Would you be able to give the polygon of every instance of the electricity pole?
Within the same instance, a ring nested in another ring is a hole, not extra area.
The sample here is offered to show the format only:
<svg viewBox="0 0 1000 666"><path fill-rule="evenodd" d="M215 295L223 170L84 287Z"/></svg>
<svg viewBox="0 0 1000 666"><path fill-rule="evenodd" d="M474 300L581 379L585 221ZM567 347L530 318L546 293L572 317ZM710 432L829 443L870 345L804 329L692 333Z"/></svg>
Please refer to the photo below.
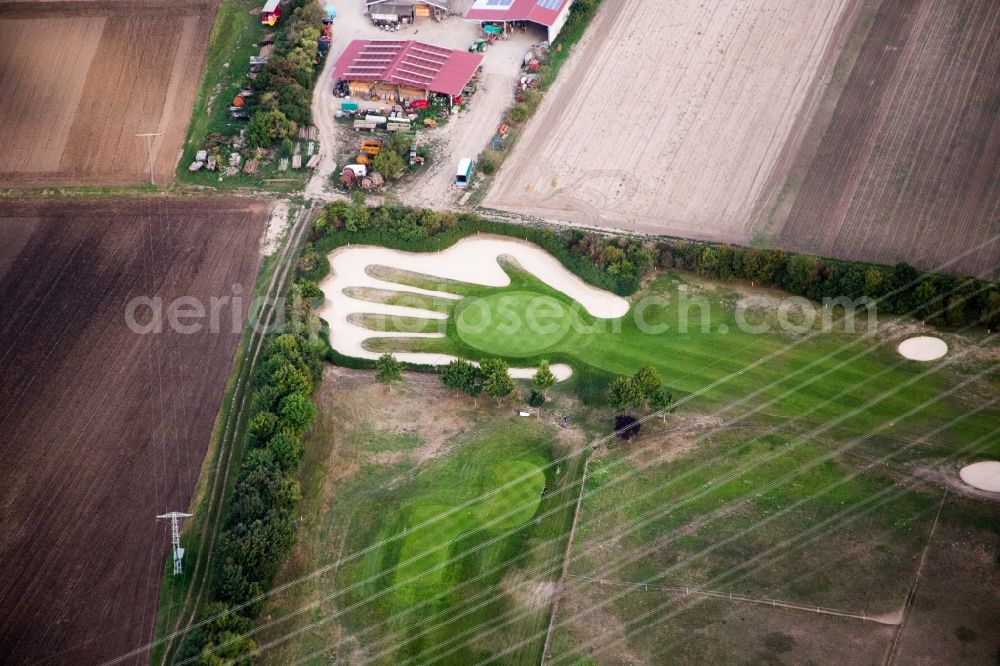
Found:
<svg viewBox="0 0 1000 666"><path fill-rule="evenodd" d="M153 137L162 136L162 133L155 132L153 133L142 133L134 135L137 137L143 137L146 139L147 155L147 160L149 164L150 184L154 184L153 167L153 162L151 150L151 142Z"/></svg>
<svg viewBox="0 0 1000 666"><path fill-rule="evenodd" d="M162 515L158 515L156 519L170 519L171 523L172 548L173 552L173 574L178 575L182 573L182 560L185 550L180 545L180 519L187 517L191 517L193 514L177 512L172 512Z"/></svg>

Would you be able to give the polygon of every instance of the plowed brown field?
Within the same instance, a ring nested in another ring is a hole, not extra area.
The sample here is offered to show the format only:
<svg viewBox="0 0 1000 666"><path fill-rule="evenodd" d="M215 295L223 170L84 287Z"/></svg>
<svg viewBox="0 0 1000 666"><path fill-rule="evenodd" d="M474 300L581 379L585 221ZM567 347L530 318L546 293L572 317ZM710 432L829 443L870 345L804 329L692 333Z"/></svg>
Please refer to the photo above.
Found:
<svg viewBox="0 0 1000 666"><path fill-rule="evenodd" d="M268 214L264 202L188 198L54 202L22 200L0 202L0 299L4 313L0 326L0 534L0 664L81 664L105 661L151 639L163 570L169 551L169 527L155 515L188 508L241 334L232 330L232 311L245 312L259 265L258 245ZM208 307L208 298L234 295L233 284L243 285L243 304L221 309L219 333L179 334L166 325L163 334L136 334L126 324L126 304L135 296L161 297L164 310L178 296L195 296Z"/></svg>
<svg viewBox="0 0 1000 666"><path fill-rule="evenodd" d="M135 135L142 133L161 133L151 141L154 177L160 182L172 178L190 115L216 1L149 2L0 2L0 89L5 93L0 109L0 187L139 183L148 180L150 163L145 139Z"/></svg>
<svg viewBox="0 0 1000 666"><path fill-rule="evenodd" d="M981 247L945 267L944 271L993 276L1000 258L1000 117L1000 4L992 0L884 0L815 154L799 158L807 160L802 181L787 185L787 218L774 220L772 230L781 246L821 254L891 263L904 260L924 268L938 268L971 248Z"/></svg>

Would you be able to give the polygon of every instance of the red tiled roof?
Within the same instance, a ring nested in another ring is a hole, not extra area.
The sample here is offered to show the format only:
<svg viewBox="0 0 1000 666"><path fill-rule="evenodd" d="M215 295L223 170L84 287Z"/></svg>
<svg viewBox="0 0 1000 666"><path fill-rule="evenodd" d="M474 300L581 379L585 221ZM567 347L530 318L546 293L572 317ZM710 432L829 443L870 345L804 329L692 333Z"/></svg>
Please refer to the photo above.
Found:
<svg viewBox="0 0 1000 666"><path fill-rule="evenodd" d="M482 54L455 50L437 46L414 40L353 40L334 65L332 77L337 80L360 81L382 81L450 95L459 95L481 64Z"/></svg>
<svg viewBox="0 0 1000 666"><path fill-rule="evenodd" d="M571 0L509 0L509 5L503 6L508 0L477 0L472 7L465 15L464 19L482 21L529 21L551 27L555 22L560 13Z"/></svg>

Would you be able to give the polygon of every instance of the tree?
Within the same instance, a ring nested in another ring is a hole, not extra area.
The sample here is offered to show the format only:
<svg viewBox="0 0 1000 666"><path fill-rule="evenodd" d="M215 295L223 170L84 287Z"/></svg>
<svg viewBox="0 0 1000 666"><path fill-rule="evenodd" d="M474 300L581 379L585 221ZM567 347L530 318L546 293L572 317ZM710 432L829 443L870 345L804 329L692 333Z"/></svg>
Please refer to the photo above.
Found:
<svg viewBox="0 0 1000 666"><path fill-rule="evenodd" d="M376 360L376 382L383 384L387 384L391 393L391 385L396 382L402 380L402 363L389 353L384 353Z"/></svg>
<svg viewBox="0 0 1000 666"><path fill-rule="evenodd" d="M627 415L631 410L636 408L645 402L645 397L635 380L631 377L622 375L612 381L609 387L609 402L614 409Z"/></svg>
<svg viewBox="0 0 1000 666"><path fill-rule="evenodd" d="M270 146L273 141L285 138L298 130L295 123L290 121L281 110L258 110L252 116L247 126L246 137L249 147L253 148Z"/></svg>
<svg viewBox="0 0 1000 666"><path fill-rule="evenodd" d="M545 392L553 386L556 382L556 378L550 369L549 361L542 359L537 370L532 377L531 381L534 388L544 397Z"/></svg>
<svg viewBox="0 0 1000 666"><path fill-rule="evenodd" d="M279 433L272 437L267 446L274 458L275 463L285 472L289 472L297 467L304 453L304 449L298 437L284 433Z"/></svg>
<svg viewBox="0 0 1000 666"><path fill-rule="evenodd" d="M656 370L651 366L644 366L637 371L633 376L633 380L641 393L645 401L649 402L654 392L661 388L662 382Z"/></svg>
<svg viewBox="0 0 1000 666"><path fill-rule="evenodd" d="M243 465L228 505L227 526L231 527L238 524L248 525L257 520L266 518L270 512L275 511L288 514L295 509L301 498L301 494L298 482L286 474L276 462L271 451L265 448L252 450Z"/></svg>
<svg viewBox="0 0 1000 666"><path fill-rule="evenodd" d="M299 392L294 392L283 398L279 405L278 413L282 420L295 432L302 432L308 427L315 415L316 411L314 406L307 395Z"/></svg>
<svg viewBox="0 0 1000 666"><path fill-rule="evenodd" d="M482 390L482 373L480 369L466 360L455 359L441 370L440 377L443 384L449 389L461 391L475 400Z"/></svg>
<svg viewBox="0 0 1000 666"><path fill-rule="evenodd" d="M398 132L388 137L388 146L401 157L408 154L413 145L413 139L409 134L402 132Z"/></svg>
<svg viewBox="0 0 1000 666"><path fill-rule="evenodd" d="M297 367L290 362L285 362L275 370L271 377L271 385L277 389L278 396L283 397L295 392L299 392L307 395L312 392L312 378L308 372L303 370L301 367Z"/></svg>
<svg viewBox="0 0 1000 666"><path fill-rule="evenodd" d="M939 309L940 304L937 289L931 279L923 279L914 291L913 300L917 315L922 318L926 318L933 312Z"/></svg>
<svg viewBox="0 0 1000 666"><path fill-rule="evenodd" d="M387 178L397 178L402 175L407 165L400 156L392 149L385 147L375 157L372 162L373 169Z"/></svg>
<svg viewBox="0 0 1000 666"><path fill-rule="evenodd" d="M819 277L821 266L821 262L816 256L801 254L792 256L787 263L787 272L784 287L794 294L807 295L813 285Z"/></svg>
<svg viewBox="0 0 1000 666"><path fill-rule="evenodd" d="M211 618L195 631L192 638L195 654L188 647L182 656L189 658L194 657L194 663L204 666L213 666L217 664L232 664L236 666L250 666L256 653L256 645L249 635L253 628L250 620L239 613L230 610L225 604L217 602L206 606L203 617Z"/></svg>
<svg viewBox="0 0 1000 666"><path fill-rule="evenodd" d="M303 298L311 300L324 298L324 292L319 287L315 281L302 278L297 284L300 288L300 291Z"/></svg>
<svg viewBox="0 0 1000 666"><path fill-rule="evenodd" d="M674 396L661 386L658 386L647 398L650 408L660 413L661 419L665 422L667 414L675 412L676 406Z"/></svg>
<svg viewBox="0 0 1000 666"><path fill-rule="evenodd" d="M507 363L501 359L493 358L482 362L481 367L483 378L482 387L484 392L497 400L498 407L502 400L510 395L514 390L514 384L509 374L509 369Z"/></svg>
<svg viewBox="0 0 1000 666"><path fill-rule="evenodd" d="M262 446L266 444L278 430L279 426L279 420L277 415L267 410L263 410L258 412L252 417L248 426L247 435L247 441L250 448L254 448Z"/></svg>

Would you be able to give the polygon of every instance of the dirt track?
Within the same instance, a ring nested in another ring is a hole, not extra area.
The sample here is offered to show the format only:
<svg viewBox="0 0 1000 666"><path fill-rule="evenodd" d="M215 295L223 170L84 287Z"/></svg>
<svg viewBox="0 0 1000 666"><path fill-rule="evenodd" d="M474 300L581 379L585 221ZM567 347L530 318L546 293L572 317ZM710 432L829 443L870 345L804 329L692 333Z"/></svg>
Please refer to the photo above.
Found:
<svg viewBox="0 0 1000 666"><path fill-rule="evenodd" d="M259 265L258 243L267 218L267 206L261 202L208 199L151 199L59 202L11 201L0 203L0 231L13 241L0 249L0 296L7 305L0 329L0 450L5 463L0 474L0 505L5 525L0 541L0 663L97 663L151 639L163 567L168 553L168 528L154 519L155 514L188 506L226 383L239 333L231 333L231 309L222 309L220 333L137 335L125 325L125 304L136 295L162 296L165 305L178 296L232 296L235 283L248 295Z"/></svg>
<svg viewBox="0 0 1000 666"><path fill-rule="evenodd" d="M154 177L159 181L172 179L197 86L214 8L214 2L187 2L172 8L163 2L131 3L78 2L0 3L0 89L6 91L0 110L0 144L6 148L0 162L0 187L9 187L139 183L149 179L149 164L145 139L134 136L139 133L162 133L153 140Z"/></svg>
<svg viewBox="0 0 1000 666"><path fill-rule="evenodd" d="M787 184L787 210L764 225L781 246L822 254L892 263L903 259L923 268L934 268L1000 233L1000 64L1000 5L990 0L955 2L947 0L884 0L814 156L801 156L804 179ZM1000 259L1000 238L947 267L944 271L992 276Z"/></svg>
<svg viewBox="0 0 1000 666"><path fill-rule="evenodd" d="M835 57L856 3L850 0L750 2L735 0L715 3L606 0L498 176L483 205L549 219L693 237L747 242L754 207L775 169L784 168L780 158L787 143L796 139L800 113L808 115L821 87L817 84Z"/></svg>

